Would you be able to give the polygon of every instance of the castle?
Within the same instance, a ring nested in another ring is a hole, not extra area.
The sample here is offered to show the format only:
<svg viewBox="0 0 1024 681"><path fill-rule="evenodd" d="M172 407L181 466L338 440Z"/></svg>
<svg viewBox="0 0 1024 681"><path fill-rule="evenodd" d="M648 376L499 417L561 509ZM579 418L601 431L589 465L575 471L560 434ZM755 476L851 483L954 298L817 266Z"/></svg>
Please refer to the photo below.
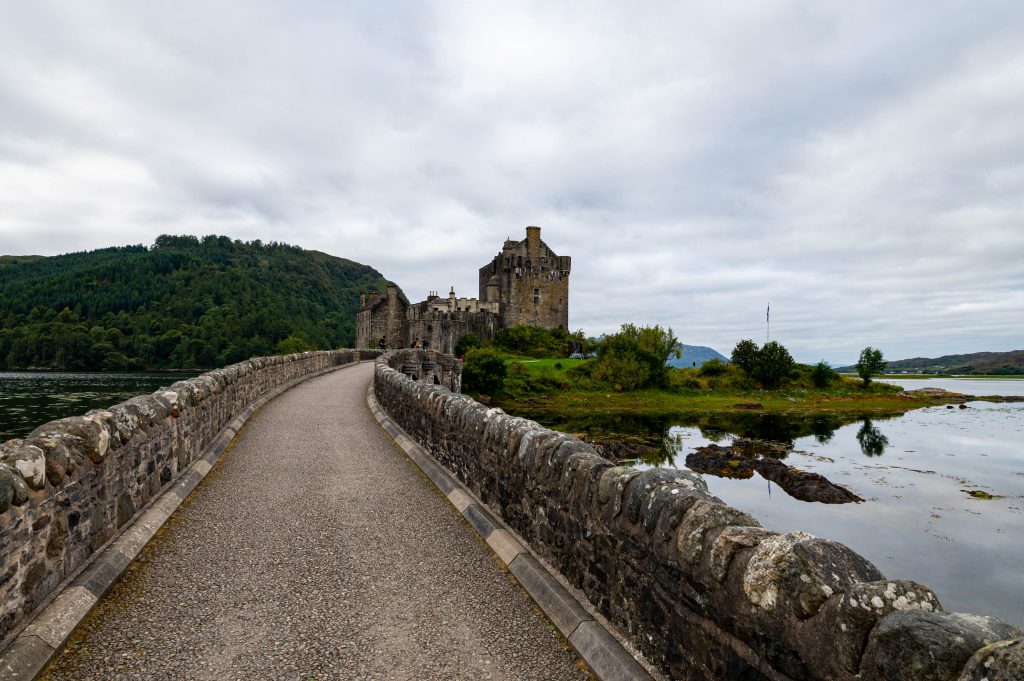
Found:
<svg viewBox="0 0 1024 681"><path fill-rule="evenodd" d="M397 287L390 285L385 293L362 294L356 320L356 348L376 348L383 337L388 348L409 347L415 340L426 341L428 348L451 354L462 335L472 334L483 340L492 340L497 332L519 324L568 329L568 283L572 258L557 255L540 239L540 227L528 226L523 241L506 240L501 252L479 270L479 298L457 298L453 288L444 299L432 290L425 301L411 304L398 295Z"/></svg>

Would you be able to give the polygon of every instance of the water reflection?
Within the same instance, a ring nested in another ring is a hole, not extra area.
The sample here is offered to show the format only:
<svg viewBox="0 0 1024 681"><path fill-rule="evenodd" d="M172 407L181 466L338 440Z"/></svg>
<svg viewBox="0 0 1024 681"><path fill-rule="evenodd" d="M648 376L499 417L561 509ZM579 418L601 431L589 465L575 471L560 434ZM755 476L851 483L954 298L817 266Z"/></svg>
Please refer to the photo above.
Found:
<svg viewBox="0 0 1024 681"><path fill-rule="evenodd" d="M857 433L856 438L860 446L862 452L869 457L877 457L882 455L889 444L888 438L873 426L870 418L866 417L863 420L863 424Z"/></svg>
<svg viewBox="0 0 1024 681"><path fill-rule="evenodd" d="M592 415L566 419L551 414L516 412L554 429L577 434L598 447L603 455L616 459L636 460L651 465L665 465L673 461L683 445L677 427L696 428L703 439L711 443L731 443L749 452L784 460L800 438L811 436L818 444L827 444L832 441L836 431L846 425L863 422L858 438L866 455L873 457L880 456L888 445L888 440L873 424L876 420L898 417L899 413L875 413L869 416L862 413L813 414L742 412L687 412L664 416L650 416L624 413L607 415Z"/></svg>

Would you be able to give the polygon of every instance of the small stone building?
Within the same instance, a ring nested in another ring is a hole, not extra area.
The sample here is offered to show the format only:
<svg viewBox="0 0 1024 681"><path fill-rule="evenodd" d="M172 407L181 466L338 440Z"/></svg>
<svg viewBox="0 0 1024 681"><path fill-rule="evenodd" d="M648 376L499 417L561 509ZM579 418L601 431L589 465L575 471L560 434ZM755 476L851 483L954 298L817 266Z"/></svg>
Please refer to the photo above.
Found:
<svg viewBox="0 0 1024 681"><path fill-rule="evenodd" d="M426 340L430 348L451 354L462 335L471 333L484 340L492 340L498 331L520 324L550 328L560 327L568 329L568 281L571 268L571 257L557 255L540 239L540 227L526 227L526 237L523 241L506 240L501 252L488 264L479 269L479 298L457 298L453 288L444 299L432 290L425 301L410 304L399 295L396 287L389 286L386 293L363 294L356 318L356 342L358 348L377 347L380 339L385 337L388 348L409 347L415 339Z"/></svg>

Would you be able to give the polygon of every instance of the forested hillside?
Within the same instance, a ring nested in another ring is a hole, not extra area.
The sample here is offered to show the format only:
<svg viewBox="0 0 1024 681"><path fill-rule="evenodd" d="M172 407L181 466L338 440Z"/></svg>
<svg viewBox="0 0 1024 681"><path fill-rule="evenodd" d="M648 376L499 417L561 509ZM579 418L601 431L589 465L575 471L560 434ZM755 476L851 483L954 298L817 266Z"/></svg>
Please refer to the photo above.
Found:
<svg viewBox="0 0 1024 681"><path fill-rule="evenodd" d="M253 356L318 348L349 347L354 344L354 318L362 291L383 290L387 281L373 268L319 252L277 243L243 242L220 236L193 237L160 236L152 247L130 246L48 257L0 256L0 369L51 368L70 370L205 369L229 364Z"/></svg>

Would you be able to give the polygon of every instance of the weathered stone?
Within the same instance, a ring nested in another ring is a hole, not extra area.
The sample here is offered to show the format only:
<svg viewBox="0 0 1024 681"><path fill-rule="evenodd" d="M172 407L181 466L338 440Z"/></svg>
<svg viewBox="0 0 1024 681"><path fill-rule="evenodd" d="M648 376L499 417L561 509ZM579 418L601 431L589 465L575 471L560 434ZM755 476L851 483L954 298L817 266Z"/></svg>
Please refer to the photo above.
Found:
<svg viewBox="0 0 1024 681"><path fill-rule="evenodd" d="M47 436L37 436L26 439L26 444L40 449L44 453L46 479L55 487L59 486L65 475L75 467L71 452L63 437L58 436L53 437Z"/></svg>
<svg viewBox="0 0 1024 681"><path fill-rule="evenodd" d="M665 468L652 468L644 471L630 481L626 491L626 496L624 502L627 520L632 523L640 522L642 508L646 500L653 490L659 487L667 485L673 485L681 489L696 489L706 492L707 486L703 479L693 473Z"/></svg>
<svg viewBox="0 0 1024 681"><path fill-rule="evenodd" d="M872 631L860 668L862 681L887 681L896 678L907 681L927 681L958 678L967 663L978 650L1003 640L1020 638L1024 633L1020 628L995 618L960 613L930 612L919 610L906 610L891 613L882 619Z"/></svg>
<svg viewBox="0 0 1024 681"><path fill-rule="evenodd" d="M110 434L98 419L82 416L76 416L53 421L37 428L30 434L29 438L44 437L63 441L68 447L77 449L88 457L95 464L101 463L105 458L109 447L110 439Z"/></svg>
<svg viewBox="0 0 1024 681"><path fill-rule="evenodd" d="M33 445L25 444L21 441L9 441L0 452L0 460L18 471L31 489L38 490L45 486L46 478L46 459L42 449Z"/></svg>
<svg viewBox="0 0 1024 681"><path fill-rule="evenodd" d="M712 545L709 565L712 575L716 581L723 582L727 575L732 559L737 551L744 548L752 548L757 546L764 540L778 534L758 526L728 526L723 528L715 539Z"/></svg>
<svg viewBox="0 0 1024 681"><path fill-rule="evenodd" d="M852 584L845 593L833 596L821 608L801 637L800 646L805 660L820 669L834 669L852 675L857 675L870 632L880 620L890 613L902 610L942 611L941 606L935 594L926 585L906 580L885 580Z"/></svg>
<svg viewBox="0 0 1024 681"><path fill-rule="evenodd" d="M12 504L15 492L13 479L15 475L9 470L0 469L0 513L4 513Z"/></svg>
<svg viewBox="0 0 1024 681"><path fill-rule="evenodd" d="M964 668L958 681L1019 681L1024 678L1024 639L1002 641L988 645L976 651Z"/></svg>
<svg viewBox="0 0 1024 681"><path fill-rule="evenodd" d="M805 619L815 614L823 603L834 594L843 593L856 582L881 580L883 576L874 565L842 544L822 540L801 531L768 538L760 542L746 568L743 581L743 588L750 602L763 610L772 611L784 606L792 610L798 619Z"/></svg>
<svg viewBox="0 0 1024 681"><path fill-rule="evenodd" d="M31 497L31 490L23 476L16 469L9 465L4 463L0 463L0 477L7 477L10 481L12 489L11 505L20 506L28 501Z"/></svg>
<svg viewBox="0 0 1024 681"><path fill-rule="evenodd" d="M711 529L725 526L760 527L760 523L748 514L723 504L700 500L695 503L681 520L678 533L678 549L682 565L695 565L699 560L702 553L705 534Z"/></svg>

